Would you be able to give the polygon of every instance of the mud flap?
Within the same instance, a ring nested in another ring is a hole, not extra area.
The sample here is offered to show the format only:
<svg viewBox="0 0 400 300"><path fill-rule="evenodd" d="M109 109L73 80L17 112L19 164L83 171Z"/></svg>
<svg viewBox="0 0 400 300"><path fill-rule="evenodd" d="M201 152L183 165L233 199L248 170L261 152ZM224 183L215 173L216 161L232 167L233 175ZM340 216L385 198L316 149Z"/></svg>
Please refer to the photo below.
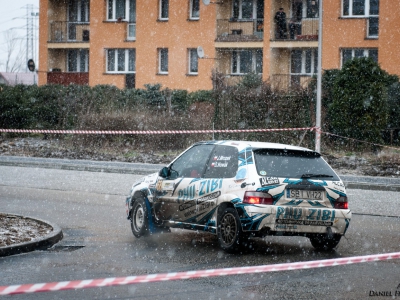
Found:
<svg viewBox="0 0 400 300"><path fill-rule="evenodd" d="M146 205L148 216L148 229L150 234L152 234L156 233L160 231L160 229L155 225L153 216L151 210L152 212L152 209L149 201L146 196L144 199Z"/></svg>

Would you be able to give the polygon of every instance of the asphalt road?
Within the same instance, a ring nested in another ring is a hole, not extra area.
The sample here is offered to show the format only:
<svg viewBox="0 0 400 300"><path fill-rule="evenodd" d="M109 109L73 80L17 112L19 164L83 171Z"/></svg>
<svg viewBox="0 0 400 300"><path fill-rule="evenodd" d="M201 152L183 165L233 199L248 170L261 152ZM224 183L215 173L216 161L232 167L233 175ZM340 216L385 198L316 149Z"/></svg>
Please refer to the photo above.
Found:
<svg viewBox="0 0 400 300"><path fill-rule="evenodd" d="M0 285L5 285L115 277L205 269L281 263L356 256L400 251L400 198L398 192L377 191L353 189L348 190L353 217L347 236L340 243L337 249L331 252L316 252L306 238L270 237L255 240L255 251L240 255L227 254L218 248L214 235L178 230L144 239L135 239L130 231L129 223L126 219L124 201L132 182L142 175L50 169L31 167L0 166L0 211L40 218L58 224L63 230L65 238L52 249L0 258ZM355 299L368 298L371 291L400 292L400 260L315 269L197 279L171 282L147 283L136 285L10 296L2 298L25 299L244 299Z"/></svg>

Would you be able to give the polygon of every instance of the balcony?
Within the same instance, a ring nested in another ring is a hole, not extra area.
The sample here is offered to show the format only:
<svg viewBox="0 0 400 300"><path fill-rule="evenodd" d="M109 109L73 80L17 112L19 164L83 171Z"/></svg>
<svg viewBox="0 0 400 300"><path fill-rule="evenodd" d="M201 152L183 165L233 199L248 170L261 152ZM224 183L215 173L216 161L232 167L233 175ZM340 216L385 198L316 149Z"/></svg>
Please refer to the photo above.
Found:
<svg viewBox="0 0 400 300"><path fill-rule="evenodd" d="M271 36L271 41L280 41L284 40L289 41L318 41L318 36L319 18L306 18L295 20L292 18L287 18L286 22L278 24L276 23L273 24L273 33Z"/></svg>
<svg viewBox="0 0 400 300"><path fill-rule="evenodd" d="M49 42L63 43L70 42L89 42L90 36L90 26L88 22L79 22L57 21L53 21L50 23Z"/></svg>
<svg viewBox="0 0 400 300"><path fill-rule="evenodd" d="M231 42L262 41L263 39L264 23L264 19L236 19L233 18L229 19L217 19L217 37L216 42Z"/></svg>
<svg viewBox="0 0 400 300"><path fill-rule="evenodd" d="M310 75L288 74L273 74L271 77L271 84L274 90L284 90L286 91L290 89L305 88L316 78Z"/></svg>
<svg viewBox="0 0 400 300"><path fill-rule="evenodd" d="M61 72L54 70L52 71L54 72L48 72L47 75L47 83L50 84L70 85L71 84L84 85L88 85L89 83L89 73L85 72Z"/></svg>

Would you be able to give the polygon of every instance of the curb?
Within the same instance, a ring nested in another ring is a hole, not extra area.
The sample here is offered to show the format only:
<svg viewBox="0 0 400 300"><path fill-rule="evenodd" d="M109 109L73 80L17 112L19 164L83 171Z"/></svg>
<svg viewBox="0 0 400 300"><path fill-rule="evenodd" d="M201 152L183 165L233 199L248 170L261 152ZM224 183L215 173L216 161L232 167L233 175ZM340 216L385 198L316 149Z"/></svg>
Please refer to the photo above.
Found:
<svg viewBox="0 0 400 300"><path fill-rule="evenodd" d="M159 164L130 163L111 161L72 160L70 159L46 158L25 157L13 156L0 156L0 165L7 166L29 167L33 167L55 169L67 170L84 171L95 172L118 173L124 174L145 175L160 171L159 170L165 165Z"/></svg>
<svg viewBox="0 0 400 300"><path fill-rule="evenodd" d="M358 189L369 190L388 191L399 192L400 190L400 185L389 185L377 184L373 184L365 182L348 182L344 181L344 182L346 189Z"/></svg>
<svg viewBox="0 0 400 300"><path fill-rule="evenodd" d="M47 235L38 239L29 242L10 245L4 247L0 247L0 257L3 257L18 254L29 252L37 250L43 250L47 249L52 246L58 242L63 238L63 234L61 229L58 225L50 223L50 222L39 219L15 214L11 214L5 213L7 215L15 216L33 220L39 223L45 224L52 227L53 231Z"/></svg>

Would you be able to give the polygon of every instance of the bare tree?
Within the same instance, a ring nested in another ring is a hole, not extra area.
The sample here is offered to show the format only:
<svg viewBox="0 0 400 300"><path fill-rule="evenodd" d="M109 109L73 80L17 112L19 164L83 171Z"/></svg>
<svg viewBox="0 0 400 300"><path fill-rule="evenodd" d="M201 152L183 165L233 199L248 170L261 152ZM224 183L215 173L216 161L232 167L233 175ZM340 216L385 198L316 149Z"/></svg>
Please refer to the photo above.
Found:
<svg viewBox="0 0 400 300"><path fill-rule="evenodd" d="M5 45L3 49L5 53L5 58L0 64L4 66L5 72L18 72L23 70L25 63L25 49L23 46L23 39L17 35L17 33L11 29L4 32Z"/></svg>

